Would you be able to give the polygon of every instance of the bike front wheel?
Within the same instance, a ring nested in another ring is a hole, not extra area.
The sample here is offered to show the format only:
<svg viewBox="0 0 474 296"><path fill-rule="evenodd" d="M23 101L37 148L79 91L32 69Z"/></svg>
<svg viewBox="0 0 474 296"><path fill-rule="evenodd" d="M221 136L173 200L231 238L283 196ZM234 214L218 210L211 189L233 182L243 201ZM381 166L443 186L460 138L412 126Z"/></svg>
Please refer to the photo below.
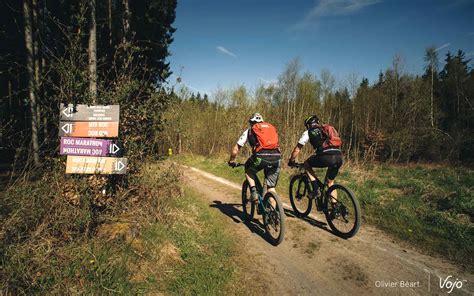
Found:
<svg viewBox="0 0 474 296"><path fill-rule="evenodd" d="M285 215L283 206L281 201L279 197L276 193L270 192L266 192L263 202L265 208L265 212L263 214L263 218L264 224L268 238L269 242L273 245L279 245L283 241L285 230Z"/></svg>
<svg viewBox="0 0 474 296"><path fill-rule="evenodd" d="M354 236L359 231L361 217L361 213L359 204L352 191L344 186L339 184L335 184L328 189L325 200L325 215L330 228L339 236L346 239Z"/></svg>
<svg viewBox="0 0 474 296"><path fill-rule="evenodd" d="M250 199L251 195L250 186L248 182L249 181L244 181L243 185L242 186L242 209L243 215L242 219L244 222L248 222L252 220L254 216L255 209L255 205Z"/></svg>
<svg viewBox="0 0 474 296"><path fill-rule="evenodd" d="M289 190L289 194L290 200L295 216L300 217L306 217L310 213L312 206L312 200L309 195L310 191L310 185L307 177L303 174L299 174L292 177L290 183Z"/></svg>

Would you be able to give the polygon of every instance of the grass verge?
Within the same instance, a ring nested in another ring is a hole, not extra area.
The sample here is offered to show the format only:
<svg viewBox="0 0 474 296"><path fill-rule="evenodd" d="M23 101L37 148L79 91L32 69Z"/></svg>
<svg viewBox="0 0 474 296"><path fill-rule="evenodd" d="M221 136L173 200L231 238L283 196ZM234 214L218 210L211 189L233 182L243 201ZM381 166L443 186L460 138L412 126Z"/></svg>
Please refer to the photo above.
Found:
<svg viewBox="0 0 474 296"><path fill-rule="evenodd" d="M470 255L474 249L474 171L470 169L438 165L396 165L382 164L356 165L349 163L343 166L337 181L346 185L354 191L361 205L363 222L371 224L385 231L398 239L411 243L427 252L440 254L470 270L474 270L474 258ZM201 156L183 155L176 157L176 161L202 169L241 184L244 177L243 168L232 169L227 166L225 158L209 158ZM289 180L293 171L285 168L281 173L277 191L281 193L287 203ZM321 176L325 173L322 169Z"/></svg>
<svg viewBox="0 0 474 296"><path fill-rule="evenodd" d="M224 229L224 218L215 211L211 211L207 203L203 202L194 192L186 188L184 196L176 201L175 222L167 227L157 224L150 227L144 232L145 239L149 242L160 241L161 258L155 258L160 262L170 260L170 264L166 264L165 277L160 290L178 295L207 295L226 294L232 291L233 295L238 289L238 282L239 272L236 262L236 243ZM152 265L155 260L148 260ZM168 259L162 255L168 254Z"/></svg>
<svg viewBox="0 0 474 296"><path fill-rule="evenodd" d="M118 294L133 295L151 293L186 295L197 295L222 294L239 291L239 270L235 260L236 246L232 239L224 230L224 218L213 211L191 191L179 186L180 170L173 165L153 163L142 167L139 174L130 178L128 188L118 192L116 197L104 208L91 210L92 201L95 197L89 189L87 178L72 178L64 181L65 177L59 170L46 174L42 180L17 184L0 193L0 216L2 223L0 230L0 294L6 295L39 294L85 294L89 295Z"/></svg>

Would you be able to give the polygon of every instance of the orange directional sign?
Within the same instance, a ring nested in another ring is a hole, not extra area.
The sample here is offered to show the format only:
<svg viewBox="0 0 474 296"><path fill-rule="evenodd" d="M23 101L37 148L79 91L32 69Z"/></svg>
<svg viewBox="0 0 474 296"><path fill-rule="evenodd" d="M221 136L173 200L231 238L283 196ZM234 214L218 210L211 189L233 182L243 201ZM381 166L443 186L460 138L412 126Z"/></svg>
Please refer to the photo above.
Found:
<svg viewBox="0 0 474 296"><path fill-rule="evenodd" d="M66 169L66 173L71 174L126 174L127 166L127 158L101 157L78 156L74 156L68 155L67 158Z"/></svg>
<svg viewBox="0 0 474 296"><path fill-rule="evenodd" d="M92 137L113 138L118 137L118 122L65 122L61 121L59 127L59 136L82 137Z"/></svg>

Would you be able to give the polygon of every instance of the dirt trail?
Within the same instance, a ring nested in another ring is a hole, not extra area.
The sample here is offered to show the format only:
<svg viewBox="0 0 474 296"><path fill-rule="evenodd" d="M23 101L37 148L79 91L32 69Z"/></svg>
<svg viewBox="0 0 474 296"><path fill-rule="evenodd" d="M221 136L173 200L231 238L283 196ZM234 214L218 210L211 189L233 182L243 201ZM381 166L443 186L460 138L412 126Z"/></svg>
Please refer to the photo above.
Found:
<svg viewBox="0 0 474 296"><path fill-rule="evenodd" d="M474 295L474 275L463 272L447 261L421 254L409 246L402 246L380 231L364 224L356 236L348 240L341 239L333 234L327 226L322 215L312 215L306 220L297 219L292 214L288 198L283 196L287 215L286 219L287 229L284 242L276 247L270 245L262 236L263 231L254 223L249 226L241 222L240 190L241 186L203 171L193 168L188 168L185 173L189 179L188 185L209 201L210 206L230 217L228 228L235 236L242 248L244 263L252 274L257 275L248 283L253 289L253 294L270 293L276 295L421 295L446 294L449 290L440 288L440 277L443 281L447 276L452 275L447 281L464 280L460 289L454 287L450 295Z"/></svg>

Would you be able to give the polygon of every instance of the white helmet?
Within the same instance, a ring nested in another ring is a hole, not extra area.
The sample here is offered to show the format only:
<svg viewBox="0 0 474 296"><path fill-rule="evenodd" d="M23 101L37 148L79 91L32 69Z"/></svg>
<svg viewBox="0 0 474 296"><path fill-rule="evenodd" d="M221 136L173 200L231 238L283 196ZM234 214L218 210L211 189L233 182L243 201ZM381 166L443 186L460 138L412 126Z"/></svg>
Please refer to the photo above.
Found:
<svg viewBox="0 0 474 296"><path fill-rule="evenodd" d="M249 119L249 123L251 124L256 123L263 122L263 118L260 113L254 113Z"/></svg>

